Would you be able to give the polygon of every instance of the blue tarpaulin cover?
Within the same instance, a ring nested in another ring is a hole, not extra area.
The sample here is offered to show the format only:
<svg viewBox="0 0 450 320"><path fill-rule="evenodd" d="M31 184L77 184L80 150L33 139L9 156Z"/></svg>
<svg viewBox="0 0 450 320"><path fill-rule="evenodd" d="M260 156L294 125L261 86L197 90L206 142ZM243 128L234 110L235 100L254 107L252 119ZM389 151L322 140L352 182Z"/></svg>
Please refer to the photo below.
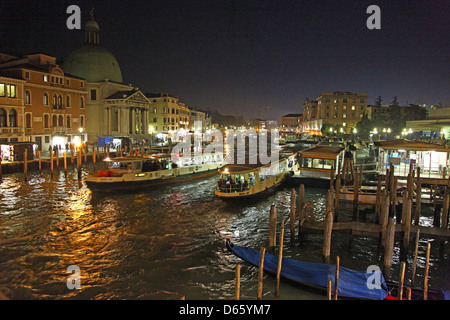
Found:
<svg viewBox="0 0 450 320"><path fill-rule="evenodd" d="M380 271L375 271L380 274L355 271L344 267L339 267L338 290L338 297L378 300L383 300L388 294L387 288L384 277ZM306 262L284 258L282 260L282 266L280 274L281 278L289 279L298 283L325 289L327 288L327 280L332 280L332 288L334 288L334 282L336 265L310 262ZM231 249L235 255L256 266L259 266L259 251L251 248L242 247L234 245ZM264 260L264 270L270 273L276 274L278 263L278 257L271 254L266 253ZM371 284L374 278L380 279L380 285L376 288L370 289L367 283Z"/></svg>

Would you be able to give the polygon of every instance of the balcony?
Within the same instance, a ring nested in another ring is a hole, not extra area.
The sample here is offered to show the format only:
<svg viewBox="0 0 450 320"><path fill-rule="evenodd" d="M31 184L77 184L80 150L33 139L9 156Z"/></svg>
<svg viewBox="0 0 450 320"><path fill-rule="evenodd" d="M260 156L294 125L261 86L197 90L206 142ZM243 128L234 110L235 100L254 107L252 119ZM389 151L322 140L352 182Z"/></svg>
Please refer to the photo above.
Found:
<svg viewBox="0 0 450 320"><path fill-rule="evenodd" d="M66 126L54 126L52 129L52 133L55 134L66 134L68 129Z"/></svg>
<svg viewBox="0 0 450 320"><path fill-rule="evenodd" d="M21 127L1 127L0 130L1 133L4 134L18 134L20 135L24 133L23 128Z"/></svg>

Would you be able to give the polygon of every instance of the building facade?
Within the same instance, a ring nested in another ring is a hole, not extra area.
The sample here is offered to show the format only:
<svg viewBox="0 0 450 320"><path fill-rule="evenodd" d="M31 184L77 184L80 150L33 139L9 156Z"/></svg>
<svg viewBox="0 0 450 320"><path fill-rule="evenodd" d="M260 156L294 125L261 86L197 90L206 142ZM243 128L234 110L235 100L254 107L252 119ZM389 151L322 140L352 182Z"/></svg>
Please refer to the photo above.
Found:
<svg viewBox="0 0 450 320"><path fill-rule="evenodd" d="M144 94L137 88L123 82L122 73L117 60L112 53L99 44L99 37L100 29L94 18L93 11L91 11L90 18L85 25L85 43L76 48L65 57L63 68L65 72L72 74L86 80L87 97L86 104L87 125L86 130L88 140L101 146L105 143L110 143L116 140L114 144L126 143L148 143L151 139L151 134L149 130L149 122L151 109L150 102Z"/></svg>
<svg viewBox="0 0 450 320"><path fill-rule="evenodd" d="M21 142L26 141L24 122L25 115L24 98L24 87L25 81L13 78L2 76L0 76L0 143L17 142Z"/></svg>
<svg viewBox="0 0 450 320"><path fill-rule="evenodd" d="M83 79L65 73L56 63L56 58L45 54L34 54L21 57L11 57L7 59L4 54L0 66L0 72L20 81L21 85L17 88L23 88L23 92L17 91L17 98L22 100L22 112L18 112L16 125L23 127L23 141L34 142L39 150L47 151L50 146L58 146L62 148L73 142L85 140L86 116L86 83ZM12 125L11 120L8 125ZM14 109L18 111L19 107Z"/></svg>
<svg viewBox="0 0 450 320"><path fill-rule="evenodd" d="M303 114L288 114L281 117L280 127L279 129L281 133L302 133L303 131Z"/></svg>
<svg viewBox="0 0 450 320"><path fill-rule="evenodd" d="M329 132L352 133L357 124L368 111L367 107L368 95L364 93L338 92L323 93L315 100L307 99L303 105L303 109L305 130L310 134L322 134L324 127L329 128Z"/></svg>

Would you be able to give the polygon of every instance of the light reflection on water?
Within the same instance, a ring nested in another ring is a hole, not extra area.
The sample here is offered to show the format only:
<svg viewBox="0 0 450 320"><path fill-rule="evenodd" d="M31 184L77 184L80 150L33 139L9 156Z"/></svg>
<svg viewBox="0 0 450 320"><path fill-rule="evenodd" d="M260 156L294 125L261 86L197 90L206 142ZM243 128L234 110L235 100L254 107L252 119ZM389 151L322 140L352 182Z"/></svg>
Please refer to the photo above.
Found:
<svg viewBox="0 0 450 320"><path fill-rule="evenodd" d="M309 235L304 243L291 245L288 221L290 202L290 189L286 188L258 202L244 203L240 201L228 203L216 198L213 193L215 177L139 192L94 194L76 179L76 172L72 170L66 180L63 172L56 173L52 180L47 172L31 174L28 184L23 182L23 176L4 175L1 183L0 210L0 291L14 299L178 299L183 294L189 299L232 299L234 294L234 268L237 262L241 264L241 299L256 299L257 269L249 266L228 253L224 245L227 236L237 244L257 248L268 245L268 216L271 204L277 205L279 222L285 218L285 232L284 255L298 259L320 262L322 239L320 234ZM377 238L354 238L352 250L348 251L349 235L336 234L333 239L332 253L341 257L341 265L364 271L369 264L379 264L381 260L377 247ZM323 219L325 190L306 188L307 210L317 220ZM448 263L432 259L429 284L448 286ZM282 284L280 299L323 299L325 297L287 284ZM68 265L78 265L81 270L81 290L68 290L66 286ZM266 275L264 287L266 299L274 299L275 279ZM426 244L425 239L420 243L419 272L423 269Z"/></svg>

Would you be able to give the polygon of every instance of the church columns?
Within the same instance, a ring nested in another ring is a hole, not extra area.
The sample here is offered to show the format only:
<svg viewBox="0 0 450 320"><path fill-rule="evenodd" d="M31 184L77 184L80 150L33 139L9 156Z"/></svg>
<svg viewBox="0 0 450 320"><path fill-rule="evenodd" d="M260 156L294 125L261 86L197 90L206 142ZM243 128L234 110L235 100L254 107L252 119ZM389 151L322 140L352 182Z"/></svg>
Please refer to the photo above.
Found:
<svg viewBox="0 0 450 320"><path fill-rule="evenodd" d="M135 130L136 126L135 121L136 117L135 116L135 109L133 108L131 108L131 125L130 132L131 134L135 134Z"/></svg>

